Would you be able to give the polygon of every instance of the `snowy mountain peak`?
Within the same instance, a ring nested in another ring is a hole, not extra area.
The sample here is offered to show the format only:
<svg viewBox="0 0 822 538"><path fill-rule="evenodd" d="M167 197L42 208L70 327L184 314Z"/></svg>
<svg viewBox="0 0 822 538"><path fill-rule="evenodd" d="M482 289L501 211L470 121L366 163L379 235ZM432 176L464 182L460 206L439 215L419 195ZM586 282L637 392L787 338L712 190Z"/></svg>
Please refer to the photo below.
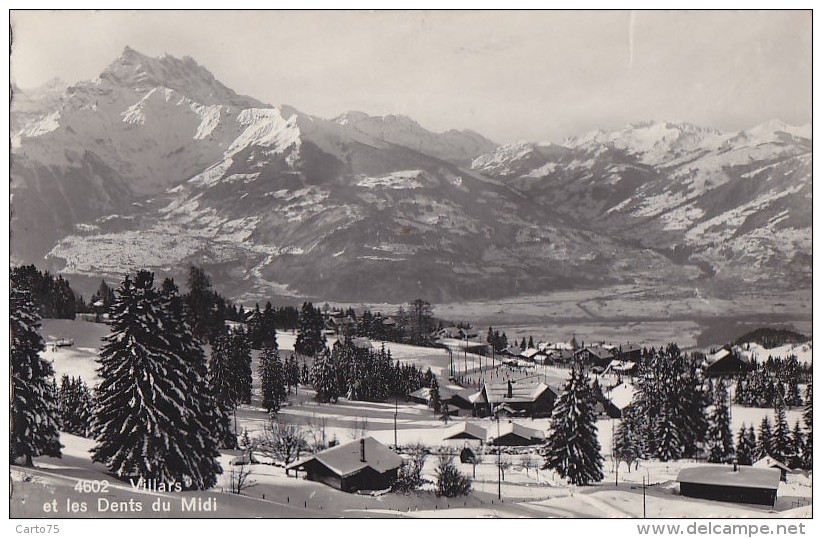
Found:
<svg viewBox="0 0 822 538"><path fill-rule="evenodd" d="M179 58L166 54L156 58L151 58L127 46L120 57L110 64L99 77L98 84L106 86L124 87L143 93L155 87L166 87L180 92L193 100L205 105L226 104L242 108L261 107L262 103L249 97L239 95L216 79L213 74L190 57Z"/></svg>
<svg viewBox="0 0 822 538"><path fill-rule="evenodd" d="M807 124L802 126L797 126L791 125L781 120L773 119L743 131L743 134L750 138L766 141L772 141L782 133L790 135L799 138L812 139L811 125Z"/></svg>

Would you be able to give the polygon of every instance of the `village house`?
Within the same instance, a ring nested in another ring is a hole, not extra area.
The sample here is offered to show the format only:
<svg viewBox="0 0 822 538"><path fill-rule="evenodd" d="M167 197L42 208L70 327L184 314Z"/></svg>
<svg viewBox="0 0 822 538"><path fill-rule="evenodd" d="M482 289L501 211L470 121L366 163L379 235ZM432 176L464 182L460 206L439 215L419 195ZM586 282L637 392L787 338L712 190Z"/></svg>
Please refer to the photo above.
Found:
<svg viewBox="0 0 822 538"><path fill-rule="evenodd" d="M477 410L482 412L482 416L499 412L517 416L543 417L550 416L555 401L560 391L553 389L544 383L528 380L510 381L499 383L484 384L481 390L484 409Z"/></svg>
<svg viewBox="0 0 822 538"><path fill-rule="evenodd" d="M362 439L333 447L286 466L286 470L304 471L308 480L320 482L345 492L388 490L396 479L398 470L402 463L402 458L387 447L370 436Z"/></svg>
<svg viewBox="0 0 822 538"><path fill-rule="evenodd" d="M543 431L527 427L521 424L509 421L499 423L499 431L498 435L495 427L490 427L488 431L489 436L487 441L489 445L498 446L531 446L545 443L546 439L545 434Z"/></svg>
<svg viewBox="0 0 822 538"><path fill-rule="evenodd" d="M613 352L602 345L595 345L593 346L588 346L578 351L574 355L575 359L587 365L600 367L604 369L614 358Z"/></svg>
<svg viewBox="0 0 822 538"><path fill-rule="evenodd" d="M703 367L703 371L707 377L729 377L743 375L748 372L750 365L741 356L730 349L724 347L714 353L707 355Z"/></svg>
<svg viewBox="0 0 822 538"><path fill-rule="evenodd" d="M680 492L683 496L729 502L766 505L773 506L776 500L780 477L780 472L776 469L753 468L749 466L729 465L708 465L695 466L682 469L677 476L677 480L680 484Z"/></svg>

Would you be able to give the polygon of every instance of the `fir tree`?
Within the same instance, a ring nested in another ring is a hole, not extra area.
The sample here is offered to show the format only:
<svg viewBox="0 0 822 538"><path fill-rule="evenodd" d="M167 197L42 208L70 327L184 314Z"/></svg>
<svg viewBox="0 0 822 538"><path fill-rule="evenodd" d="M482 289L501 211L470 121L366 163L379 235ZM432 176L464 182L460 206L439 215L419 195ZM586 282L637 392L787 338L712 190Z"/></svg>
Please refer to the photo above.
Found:
<svg viewBox="0 0 822 538"><path fill-rule="evenodd" d="M321 402L327 402L331 401L336 402L340 395L338 383L337 383L333 364L332 364L330 355L327 351L314 359L314 363L312 369L312 381L316 394L317 399Z"/></svg>
<svg viewBox="0 0 822 538"><path fill-rule="evenodd" d="M772 441L772 451L771 456L780 461L786 464L791 454L790 428L788 424L785 409L782 405L777 407L775 414L775 423Z"/></svg>
<svg viewBox="0 0 822 538"><path fill-rule="evenodd" d="M188 488L207 489L213 486L220 471L215 441L212 432L214 421L205 381L202 355L183 318L182 303L172 283L160 293L154 288L153 273L140 270L132 281L128 276L118 289L118 296L110 311L110 332L100 353L98 371L101 381L97 389L93 427L96 444L92 451L92 460L105 464L116 477L127 478L150 477L160 482L176 482Z"/></svg>
<svg viewBox="0 0 822 538"><path fill-rule="evenodd" d="M282 403L286 398L285 382L283 366L280 360L278 350L273 347L264 347L260 355L259 373L261 382L262 400L262 406L268 411L278 412Z"/></svg>
<svg viewBox="0 0 822 538"><path fill-rule="evenodd" d="M620 461L626 462L629 472L632 463L641 457L641 447L639 446L637 436L633 429L631 421L627 420L622 420L616 430L614 440L614 456L618 466Z"/></svg>
<svg viewBox="0 0 822 538"><path fill-rule="evenodd" d="M709 449L708 461L714 463L731 463L734 458L734 444L733 435L731 431L730 419L728 405L728 394L724 381L720 378L717 382L714 389L715 399L713 411L711 415L707 438Z"/></svg>
<svg viewBox="0 0 822 538"><path fill-rule="evenodd" d="M435 494L439 497L455 497L469 494L472 486L471 478L459 472L453 460L453 456L446 455L441 457L435 472L436 476L436 485Z"/></svg>
<svg viewBox="0 0 822 538"><path fill-rule="evenodd" d="M235 448L237 444L235 425L232 425L232 416L240 399L234 372L232 368L230 352L230 338L227 334L218 337L214 340L208 367L208 375L209 389L215 400L215 412L217 419L217 423L215 427L217 437L221 447L226 448Z"/></svg>
<svg viewBox="0 0 822 538"><path fill-rule="evenodd" d="M812 457L813 453L812 442L813 437L812 428L812 384L808 384L805 394L805 408L803 414L803 420L807 433L806 437L805 450L803 454L803 468L807 470L812 470Z"/></svg>
<svg viewBox="0 0 822 538"><path fill-rule="evenodd" d="M594 409L595 403L587 380L580 370L573 369L571 375L553 409L548 443L543 455L545 461L544 468L554 469L562 478L567 478L570 484L583 485L601 481L604 477L602 470L603 466L603 459L597 434L596 419Z"/></svg>
<svg viewBox="0 0 822 538"><path fill-rule="evenodd" d="M767 456L773 456L774 454L772 439L773 439L773 435L771 423L769 418L765 416L760 423L759 430L757 437L757 449L756 458L757 460Z"/></svg>
<svg viewBox="0 0 822 538"><path fill-rule="evenodd" d="M804 435L799 421L797 420L791 433L790 442L790 452L787 463L793 469L803 468L804 458L806 450Z"/></svg>
<svg viewBox="0 0 822 538"><path fill-rule="evenodd" d="M441 406L442 406L439 389L439 385L436 377L433 377L430 384L429 407L434 410L435 413L441 413Z"/></svg>
<svg viewBox="0 0 822 538"><path fill-rule="evenodd" d="M54 372L51 364L39 356L45 347L39 332L40 316L34 303L31 292L13 276L11 281L10 298L10 315L11 349L10 364L12 377L10 419L11 423L10 440L10 459L23 458L25 466L33 466L32 458L43 455L60 457L61 453L58 428L59 419L57 405L57 395L54 389Z"/></svg>
<svg viewBox="0 0 822 538"><path fill-rule="evenodd" d="M233 372L236 391L238 398L238 403L250 403L252 394L252 368L251 345L244 331L241 329L232 334L229 341L230 343L229 360Z"/></svg>
<svg viewBox="0 0 822 538"><path fill-rule="evenodd" d="M736 454L737 462L741 465L752 465L754 458L756 448L755 443L755 438L751 439L749 432L743 423L738 433L736 447Z"/></svg>
<svg viewBox="0 0 822 538"><path fill-rule="evenodd" d="M324 350L326 341L323 332L324 325L322 315L318 310L314 308L312 302L303 303L299 318L299 325L297 338L295 344L295 351L300 354L308 356L316 356Z"/></svg>
<svg viewBox="0 0 822 538"><path fill-rule="evenodd" d="M93 408L93 402L91 393L88 387L82 379L63 375L58 393L58 408L61 427L61 431L84 437L88 437L90 433Z"/></svg>

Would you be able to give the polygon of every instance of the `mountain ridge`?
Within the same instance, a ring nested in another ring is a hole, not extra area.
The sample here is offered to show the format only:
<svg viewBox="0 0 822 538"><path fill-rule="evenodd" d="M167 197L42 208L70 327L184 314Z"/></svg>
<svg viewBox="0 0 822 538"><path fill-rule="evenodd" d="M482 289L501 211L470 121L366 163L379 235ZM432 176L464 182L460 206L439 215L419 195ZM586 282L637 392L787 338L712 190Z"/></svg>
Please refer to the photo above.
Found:
<svg viewBox="0 0 822 538"><path fill-rule="evenodd" d="M19 132L12 151L13 259L47 265L52 270L89 276L120 275L140 264L165 270L192 262L212 267L237 296L274 293L350 300L403 301L420 295L435 300L457 300L640 281L663 285L671 282L752 292L759 286L807 286L810 281L810 140L802 136L808 129L773 121L733 134L680 122L638 122L613 131L596 131L567 139L562 145L525 142L501 146L470 130L435 133L402 115L371 116L354 110L326 120L285 105L271 106L228 89L192 58L150 58L128 48L96 80L69 86L48 112Z"/></svg>

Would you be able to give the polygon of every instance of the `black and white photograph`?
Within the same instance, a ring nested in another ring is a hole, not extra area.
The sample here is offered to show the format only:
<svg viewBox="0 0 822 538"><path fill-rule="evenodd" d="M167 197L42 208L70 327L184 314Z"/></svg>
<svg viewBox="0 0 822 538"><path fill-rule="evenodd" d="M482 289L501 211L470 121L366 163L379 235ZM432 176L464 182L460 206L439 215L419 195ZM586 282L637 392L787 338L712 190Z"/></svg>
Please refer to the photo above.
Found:
<svg viewBox="0 0 822 538"><path fill-rule="evenodd" d="M812 220L812 10L38 10L10 9L9 72L10 520L16 533L40 533L58 519L442 519L667 519L665 530L632 522L631 534L722 534L728 518L760 520L755 534L803 534L812 517Z"/></svg>

